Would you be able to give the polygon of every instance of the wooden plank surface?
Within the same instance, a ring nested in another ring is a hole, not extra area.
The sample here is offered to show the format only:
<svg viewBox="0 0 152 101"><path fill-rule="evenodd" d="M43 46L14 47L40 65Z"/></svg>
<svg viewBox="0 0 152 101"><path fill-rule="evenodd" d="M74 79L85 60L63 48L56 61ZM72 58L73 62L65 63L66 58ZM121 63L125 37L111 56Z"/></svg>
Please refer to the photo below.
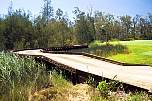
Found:
<svg viewBox="0 0 152 101"><path fill-rule="evenodd" d="M123 66L115 64L114 64L107 62L96 59L81 55L76 55L64 54L60 54L42 53L39 49L37 50L29 50L14 52L18 54L35 55L41 55L51 59L59 63L64 64L75 69L86 72L100 76L105 77L111 79L112 79L116 76L115 80L119 80L121 82L136 86L142 88L149 90L151 93L152 91L152 67L148 66Z"/></svg>

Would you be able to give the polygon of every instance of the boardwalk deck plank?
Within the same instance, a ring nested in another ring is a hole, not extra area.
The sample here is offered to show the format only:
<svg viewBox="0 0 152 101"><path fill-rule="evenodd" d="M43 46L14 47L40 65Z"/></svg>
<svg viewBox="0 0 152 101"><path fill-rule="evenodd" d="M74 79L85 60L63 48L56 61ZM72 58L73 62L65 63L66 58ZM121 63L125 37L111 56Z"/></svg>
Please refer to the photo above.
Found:
<svg viewBox="0 0 152 101"><path fill-rule="evenodd" d="M39 49L37 50L28 50L15 52L18 54L35 55L41 55L53 60L59 63L64 64L75 69L86 72L100 76L105 77L111 79L112 79L116 76L115 80L120 80L118 81L123 82L132 85L149 90L151 93L152 91L152 67L148 66L123 66L107 62L96 59L81 55L76 55L64 54L60 54L42 53Z"/></svg>

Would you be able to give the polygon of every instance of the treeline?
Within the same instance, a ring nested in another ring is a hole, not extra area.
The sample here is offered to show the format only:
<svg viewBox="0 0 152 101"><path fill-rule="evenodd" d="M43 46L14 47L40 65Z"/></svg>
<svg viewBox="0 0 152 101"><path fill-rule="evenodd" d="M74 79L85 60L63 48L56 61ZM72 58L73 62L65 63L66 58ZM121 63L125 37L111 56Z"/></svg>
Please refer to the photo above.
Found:
<svg viewBox="0 0 152 101"><path fill-rule="evenodd" d="M112 40L123 40L144 39L148 40L152 39L152 14L148 12L147 16L141 16L137 15L134 17L128 15L116 17L114 15L98 11L94 12L94 14L91 10L88 14L82 11L77 7L74 8L73 12L75 15L73 23L70 19L69 19L67 14L65 13L60 9L56 11L54 11L50 0L44 0L44 6L40 15L36 17L32 17L30 13L20 9L15 11L11 9L9 9L8 14L3 17L0 18L0 50L25 49L23 48L39 48L55 46L60 46L78 44L87 44L95 40L107 41Z"/></svg>

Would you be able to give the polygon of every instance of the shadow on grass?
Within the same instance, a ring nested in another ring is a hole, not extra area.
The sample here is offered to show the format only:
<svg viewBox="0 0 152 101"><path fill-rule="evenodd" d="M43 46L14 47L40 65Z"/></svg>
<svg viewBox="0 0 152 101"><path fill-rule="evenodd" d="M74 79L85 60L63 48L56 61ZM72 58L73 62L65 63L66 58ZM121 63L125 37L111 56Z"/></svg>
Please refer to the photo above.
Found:
<svg viewBox="0 0 152 101"><path fill-rule="evenodd" d="M94 46L90 46L88 50L85 50L86 52L97 55L104 57L107 57L112 55L121 54L119 53L123 54L127 54L128 52L128 48L126 46L119 44L114 45L110 44L105 44L98 46L99 45Z"/></svg>

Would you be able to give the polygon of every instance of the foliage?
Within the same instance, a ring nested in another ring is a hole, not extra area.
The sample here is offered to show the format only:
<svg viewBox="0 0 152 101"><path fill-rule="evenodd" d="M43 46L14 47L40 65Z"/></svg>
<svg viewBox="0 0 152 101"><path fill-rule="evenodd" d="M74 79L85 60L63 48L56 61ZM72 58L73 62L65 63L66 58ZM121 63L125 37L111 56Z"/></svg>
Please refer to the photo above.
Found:
<svg viewBox="0 0 152 101"><path fill-rule="evenodd" d="M61 46L79 44L90 44L92 41L97 40L104 42L107 42L111 40L126 40L145 39L149 40L152 39L152 25L151 21L152 21L151 13L147 14L145 17L137 15L134 17L128 15L117 17L111 14L99 11L95 11L94 15L91 8L90 12L85 12L81 11L78 7L75 7L73 12L75 16L74 20L70 20L67 13L66 13L59 8L55 11L54 10L52 4L52 0L44 0L44 5L42 8L41 15L39 15L35 17L34 18L30 12L31 11L25 12L26 11L20 9L18 10L14 10L11 5L8 12L8 14L4 16L6 17L1 17L0 20L0 50L24 49L27 48L41 48L55 46Z"/></svg>
<svg viewBox="0 0 152 101"><path fill-rule="evenodd" d="M30 101L49 101L47 100L51 101L49 100L54 101L60 101L62 100L67 101L68 96L69 92L69 88L70 90L73 86L72 83L71 83L66 80L65 80L63 76L65 76L61 73L56 72L58 71L53 70L49 72L51 73L50 74L51 86L49 87L36 92L36 93L32 95L32 100Z"/></svg>
<svg viewBox="0 0 152 101"><path fill-rule="evenodd" d="M20 45L21 50L23 48L21 47L28 48L32 46L32 40L31 42L32 38L31 35L33 32L32 23L33 22L29 21L29 18L30 14L26 14L24 10L20 10L20 9L13 12L4 19L3 20L4 25L1 29L3 32L4 41L3 42L5 46L6 49L20 48L18 47L18 43L22 43Z"/></svg>
<svg viewBox="0 0 152 101"><path fill-rule="evenodd" d="M0 51L5 49L5 45L4 42L5 44L4 31L5 31L4 28L5 25L3 19L0 18Z"/></svg>
<svg viewBox="0 0 152 101"><path fill-rule="evenodd" d="M94 26L94 18L92 18L92 17L88 15L86 17L85 12L80 11L78 7L75 7L75 9L74 13L76 16L75 24L76 22L74 29L75 27L75 31L77 39L79 44L89 43L94 40L95 31Z"/></svg>
<svg viewBox="0 0 152 101"><path fill-rule="evenodd" d="M117 81L111 81L107 82L105 81L101 81L97 87L97 90L100 91L100 95L97 95L99 94L95 92L93 96L91 97L91 101L150 101L152 99L151 95L147 94L149 93L143 92L142 91L131 93L133 92L125 93L123 86L122 85L122 84ZM124 92L123 93L122 95L118 92L122 92L120 93Z"/></svg>
<svg viewBox="0 0 152 101"><path fill-rule="evenodd" d="M107 96L109 92L108 83L107 85L106 81L102 81L98 83L100 84L97 86L97 90L99 90L103 96L104 93L104 96Z"/></svg>
<svg viewBox="0 0 152 101"><path fill-rule="evenodd" d="M128 53L128 50L126 46L119 44L114 44L106 43L102 43L99 41L94 41L96 42L92 42L89 46L89 48L88 52L90 53L104 57L106 57L118 54L122 53L126 53L124 54Z"/></svg>
<svg viewBox="0 0 152 101"><path fill-rule="evenodd" d="M137 93L133 94L132 94L128 97L128 101L148 101L149 100L148 95L142 92L139 93L138 91Z"/></svg>
<svg viewBox="0 0 152 101"><path fill-rule="evenodd" d="M98 87L97 85L97 90L100 91L101 95L104 97L108 97L110 94L110 92L114 91L113 92L121 86L122 84L117 81L112 80L108 82L106 80L104 81L99 82ZM119 87L118 85L119 83Z"/></svg>
<svg viewBox="0 0 152 101"><path fill-rule="evenodd" d="M45 71L45 66L37 63L33 60L30 58L19 58L19 57L15 55L10 53L6 53L2 52L1 54L0 52L0 88L1 92L0 93L0 100L11 101L9 100L14 101L18 100L27 101L30 94L37 90L41 89L43 86L48 84L49 83L49 79L47 74Z"/></svg>
<svg viewBox="0 0 152 101"><path fill-rule="evenodd" d="M52 18L54 14L52 4L52 0L42 0L44 1L44 5L42 13L42 16L45 21L45 23L49 23L47 22Z"/></svg>
<svg viewBox="0 0 152 101"><path fill-rule="evenodd" d="M91 86L95 87L96 85L95 79L90 75L89 74L88 78L85 83Z"/></svg>
<svg viewBox="0 0 152 101"><path fill-rule="evenodd" d="M138 92L134 93L126 94L126 96L120 99L119 100L118 96L114 95L112 95L107 98L106 98L102 96L98 96L97 94L93 94L95 95L91 97L91 101L151 101L151 96L143 92Z"/></svg>
<svg viewBox="0 0 152 101"><path fill-rule="evenodd" d="M151 49L152 51L152 41L150 40L135 40L131 41L111 41L109 42L110 46L110 47L106 44L108 43L104 43L100 41L95 41L93 42L89 45L90 49L88 52L101 56L104 56L110 59L123 62L127 63L138 64L143 64L152 65L151 54L152 54Z"/></svg>
<svg viewBox="0 0 152 101"><path fill-rule="evenodd" d="M72 83L69 82L65 80L64 75L60 72L61 73L57 73L56 71L51 71L51 81L52 81L54 86L59 87L63 87L64 88L65 87L72 86Z"/></svg>

